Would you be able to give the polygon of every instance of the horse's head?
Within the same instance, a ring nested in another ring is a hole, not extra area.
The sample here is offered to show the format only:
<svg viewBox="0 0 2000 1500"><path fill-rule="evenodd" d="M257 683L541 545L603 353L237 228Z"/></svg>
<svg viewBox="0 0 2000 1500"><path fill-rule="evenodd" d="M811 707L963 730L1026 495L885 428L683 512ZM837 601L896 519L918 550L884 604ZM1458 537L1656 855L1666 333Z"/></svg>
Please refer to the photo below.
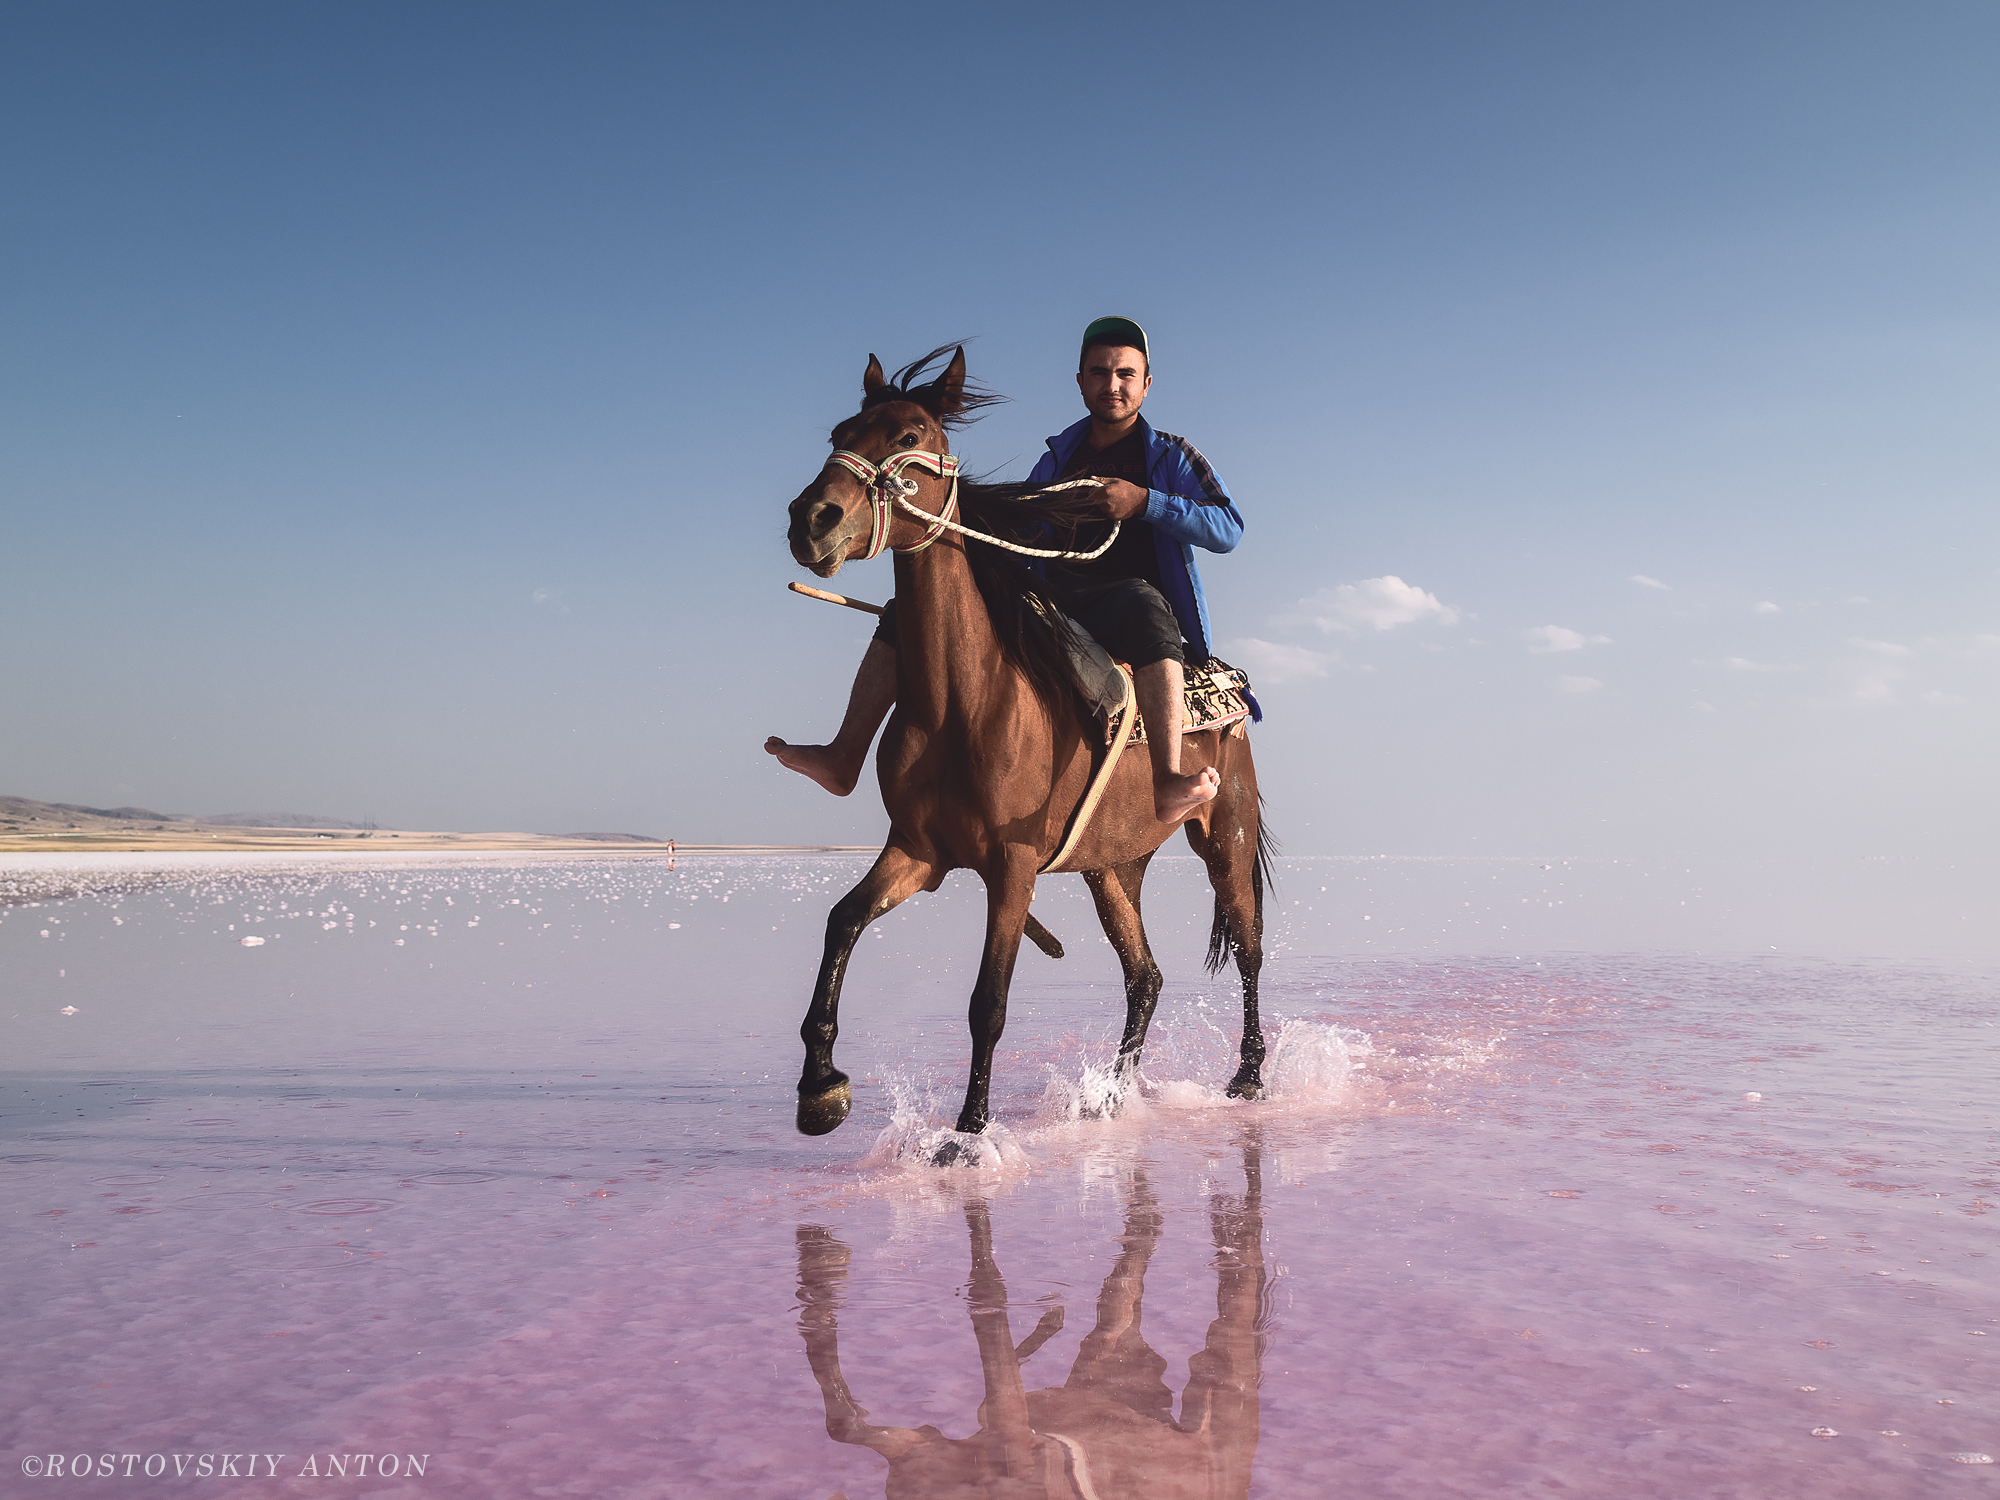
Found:
<svg viewBox="0 0 2000 1500"><path fill-rule="evenodd" d="M946 351L941 348L888 379L878 359L871 354L863 377L864 398L860 412L834 427L831 447L877 466L901 452L949 453L946 428L960 424L969 410L993 399L966 391L964 351L959 347L941 375L921 386L911 379ZM831 577L847 560L868 553L874 524L868 486L854 471L830 457L826 465L789 506L788 542L795 559L820 577ZM951 481L914 463L901 472L919 486L908 498L919 509L934 514L943 508ZM897 508L888 517L887 545L900 548L913 545L925 534L922 524Z"/></svg>

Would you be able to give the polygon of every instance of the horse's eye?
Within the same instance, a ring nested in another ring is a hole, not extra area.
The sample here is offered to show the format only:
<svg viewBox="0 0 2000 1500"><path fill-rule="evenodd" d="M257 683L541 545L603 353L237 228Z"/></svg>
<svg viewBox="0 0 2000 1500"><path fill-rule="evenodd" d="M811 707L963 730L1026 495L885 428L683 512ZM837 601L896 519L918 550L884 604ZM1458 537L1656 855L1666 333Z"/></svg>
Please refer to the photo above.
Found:
<svg viewBox="0 0 2000 1500"><path fill-rule="evenodd" d="M901 445L906 448L911 448L915 447L919 440L918 434L905 434L900 440Z"/></svg>

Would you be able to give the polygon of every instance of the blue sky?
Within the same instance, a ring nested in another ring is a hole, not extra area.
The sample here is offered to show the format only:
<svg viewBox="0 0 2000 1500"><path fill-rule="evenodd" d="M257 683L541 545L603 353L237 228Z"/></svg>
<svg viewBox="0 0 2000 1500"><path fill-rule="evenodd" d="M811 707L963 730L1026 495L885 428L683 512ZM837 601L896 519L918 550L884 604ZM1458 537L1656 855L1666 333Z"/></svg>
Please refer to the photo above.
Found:
<svg viewBox="0 0 2000 1500"><path fill-rule="evenodd" d="M817 468L871 351L893 364L965 336L975 376L1012 398L958 444L975 468L1017 475L1078 410L1070 373L1082 323L1116 310L1152 330L1157 378L1147 415L1204 450L1241 499L1246 541L1202 568L1224 653L1253 669L1270 716L1256 739L1275 826L1298 853L1940 853L1990 844L2000 703L2000 533L1995 511L2000 14L1986 4L1562 5L957 7L13 4L0 14L0 501L5 520L0 791L170 811L295 810L422 827L633 830L688 840L869 842L884 826L872 795L832 800L761 755L762 737L830 734L867 622L785 595L784 505ZM840 575L863 598L888 592L887 560Z"/></svg>

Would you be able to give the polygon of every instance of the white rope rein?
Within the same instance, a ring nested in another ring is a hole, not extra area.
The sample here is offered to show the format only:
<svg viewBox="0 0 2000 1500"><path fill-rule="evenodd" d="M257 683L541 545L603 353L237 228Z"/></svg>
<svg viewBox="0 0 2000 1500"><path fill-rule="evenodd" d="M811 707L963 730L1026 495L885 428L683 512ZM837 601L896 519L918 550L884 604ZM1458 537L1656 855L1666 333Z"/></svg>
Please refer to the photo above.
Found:
<svg viewBox="0 0 2000 1500"><path fill-rule="evenodd" d="M903 510L926 522L1023 556L1055 560L1090 561L1102 556L1115 543L1123 522L1113 520L1111 532L1100 546L1089 552L1033 548L980 532L947 519L924 512L912 504L899 492L891 496ZM1065 482L1029 492L1034 495L1042 495L1073 487L1098 484L1096 479L1079 479Z"/></svg>
<svg viewBox="0 0 2000 1500"><path fill-rule="evenodd" d="M878 556L887 535L881 516L883 495L929 528L923 542L902 551L914 551L928 545L945 529L1022 556L1053 560L1091 561L1108 551L1120 533L1123 521L1115 520L1104 543L1090 551L1033 548L976 530L948 518L956 507L959 459L915 449L895 452L878 465L848 450L837 450L829 460L863 480L876 511L867 558ZM915 506L907 497L918 490L917 482L903 476L901 470L913 463L951 477L953 485L942 513L934 515ZM1071 488L1101 484L1096 478L1082 478L1053 484L1027 493L1022 498L1050 494Z"/></svg>

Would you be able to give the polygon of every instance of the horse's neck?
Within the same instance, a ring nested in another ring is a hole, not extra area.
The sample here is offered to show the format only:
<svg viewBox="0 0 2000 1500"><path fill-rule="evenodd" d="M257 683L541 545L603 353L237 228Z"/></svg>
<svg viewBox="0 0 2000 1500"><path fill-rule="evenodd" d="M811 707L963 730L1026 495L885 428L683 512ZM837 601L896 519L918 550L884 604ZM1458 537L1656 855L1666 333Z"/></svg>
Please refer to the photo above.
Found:
<svg viewBox="0 0 2000 1500"><path fill-rule="evenodd" d="M980 717L984 706L997 701L991 691L998 675L1017 671L1006 658L964 553L956 538L945 537L921 553L898 555L895 565L900 644L898 699L904 713L933 729L951 720L969 721Z"/></svg>

